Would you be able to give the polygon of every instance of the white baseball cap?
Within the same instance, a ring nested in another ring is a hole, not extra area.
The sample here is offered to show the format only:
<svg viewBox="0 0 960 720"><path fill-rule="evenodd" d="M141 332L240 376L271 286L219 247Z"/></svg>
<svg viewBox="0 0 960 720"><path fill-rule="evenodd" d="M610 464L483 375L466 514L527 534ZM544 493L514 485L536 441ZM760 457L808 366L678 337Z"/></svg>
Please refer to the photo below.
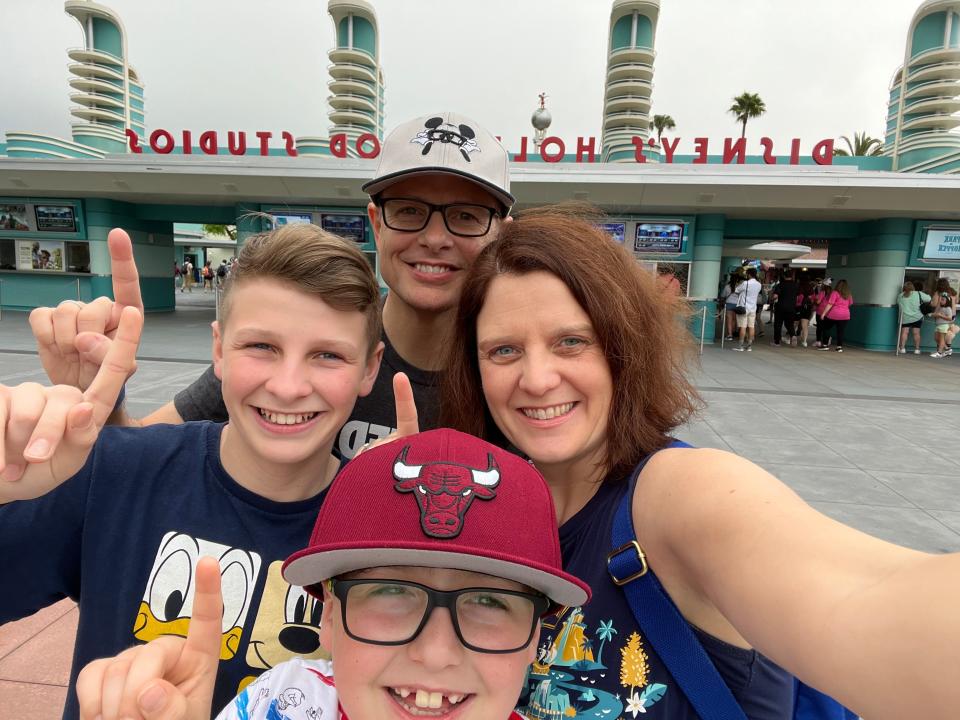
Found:
<svg viewBox="0 0 960 720"><path fill-rule="evenodd" d="M447 174L462 177L479 185L489 192L509 210L516 200L510 192L508 153L494 136L469 118L455 112L442 112L414 119L402 124L392 131L383 142L378 168L372 180L363 185L362 189L370 195L375 196L394 183L409 177L432 174Z"/></svg>

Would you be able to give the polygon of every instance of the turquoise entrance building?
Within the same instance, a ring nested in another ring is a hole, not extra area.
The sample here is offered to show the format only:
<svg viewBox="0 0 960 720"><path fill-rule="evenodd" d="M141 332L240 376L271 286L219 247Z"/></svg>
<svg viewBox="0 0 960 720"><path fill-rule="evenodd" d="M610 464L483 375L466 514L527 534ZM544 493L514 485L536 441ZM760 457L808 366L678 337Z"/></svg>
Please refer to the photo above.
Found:
<svg viewBox="0 0 960 720"><path fill-rule="evenodd" d="M520 208L570 199L585 200L607 211L609 232L651 270L675 274L696 310L706 308L705 342L713 341L717 293L725 272L749 259L789 260L814 247L826 259L791 261L802 270L849 280L855 299L847 342L872 350L893 350L898 319L895 299L905 279L930 286L939 277L960 283L960 0L926 0L905 29L904 61L891 80L883 156L831 158L829 140L809 139L781 148L762 138L684 138L665 134L660 144L650 130L660 4L657 0L612 0L609 19L602 113L582 138L545 137L527 157L523 148L512 148L511 181ZM111 278L105 240L110 227L125 227L133 237L147 310L164 311L175 307L172 265L184 252L175 242L174 223L232 224L238 227L238 243L271 223L312 222L355 240L377 265L361 184L373 174L383 132L404 118L388 117L379 35L382 29L368 0L329 0L328 11L335 29L335 46L326 51L329 62L329 120L319 119L317 136L282 139L279 131L247 138L243 148L232 131L152 129L144 102L144 82L130 64L137 46L112 10L90 0L67 0L64 10L78 21L83 46L68 50L73 121L70 140L21 131L8 133L0 149L0 307L24 310L70 298L86 300L110 292ZM139 153L127 139L137 137Z"/></svg>

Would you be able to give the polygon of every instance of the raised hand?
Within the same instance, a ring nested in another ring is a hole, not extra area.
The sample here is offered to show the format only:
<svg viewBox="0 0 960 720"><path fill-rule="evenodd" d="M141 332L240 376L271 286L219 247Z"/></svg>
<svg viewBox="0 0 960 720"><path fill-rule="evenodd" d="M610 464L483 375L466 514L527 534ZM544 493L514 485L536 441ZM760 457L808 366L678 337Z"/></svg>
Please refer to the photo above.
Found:
<svg viewBox="0 0 960 720"><path fill-rule="evenodd" d="M196 587L186 639L167 636L127 650L114 657L93 661L80 672L76 684L81 720L115 720L119 718L134 720L209 720L220 651L222 604L219 566L215 558L205 557L198 562L196 569Z"/></svg>
<svg viewBox="0 0 960 720"><path fill-rule="evenodd" d="M419 433L418 414L409 377L404 373L396 373L393 378L393 388L395 397L396 417L396 425L397 429L395 437L402 437Z"/></svg>
<svg viewBox="0 0 960 720"><path fill-rule="evenodd" d="M12 388L0 385L0 445L4 449L0 460L0 502L36 498L48 492L78 472L83 466L99 433L113 410L120 392L133 367L142 329L142 316L139 310L128 307L123 309L115 336L96 376L85 391L66 385L47 387L34 383L26 383Z"/></svg>
<svg viewBox="0 0 960 720"><path fill-rule="evenodd" d="M103 296L87 304L71 300L64 301L55 308L44 307L33 310L29 319L32 331L37 341L41 362L51 382L73 386L85 391L90 386L116 334L123 307L133 307L143 313L143 308L138 273L134 260L131 240L126 232L117 228L108 234L108 247L111 259L114 301Z"/></svg>
<svg viewBox="0 0 960 720"><path fill-rule="evenodd" d="M419 433L418 414L415 403L411 384L408 377L405 373L399 372L393 376L393 387L395 399L396 415L396 431L387 436L366 444L358 450L358 455L367 450L393 441L399 438Z"/></svg>

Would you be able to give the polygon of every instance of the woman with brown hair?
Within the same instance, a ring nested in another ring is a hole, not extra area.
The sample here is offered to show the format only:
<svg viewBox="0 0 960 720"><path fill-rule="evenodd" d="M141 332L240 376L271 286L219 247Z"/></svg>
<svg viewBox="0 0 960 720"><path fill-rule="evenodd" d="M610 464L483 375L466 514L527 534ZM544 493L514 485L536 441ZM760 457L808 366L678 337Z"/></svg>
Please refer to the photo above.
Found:
<svg viewBox="0 0 960 720"><path fill-rule="evenodd" d="M956 646L960 623L953 601L960 589L960 555L932 556L876 540L821 515L763 469L730 453L672 443L671 434L701 403L686 377L688 337L676 331L676 315L685 304L658 291L655 279L587 219L563 209L530 212L503 227L499 238L482 251L464 285L442 390L442 423L521 450L548 480L556 507L565 568L589 582L595 598L584 608L566 608L544 623L539 661L534 664L520 708L532 717L567 706L571 718L655 712L659 718L693 718L698 716L664 660L664 647L641 629L613 568L624 553L611 551L614 518L631 525L638 541L626 550L663 587L747 718L782 718L791 715L794 687L783 667L870 718L950 717L960 700ZM904 687L923 687L923 692L902 693Z"/></svg>

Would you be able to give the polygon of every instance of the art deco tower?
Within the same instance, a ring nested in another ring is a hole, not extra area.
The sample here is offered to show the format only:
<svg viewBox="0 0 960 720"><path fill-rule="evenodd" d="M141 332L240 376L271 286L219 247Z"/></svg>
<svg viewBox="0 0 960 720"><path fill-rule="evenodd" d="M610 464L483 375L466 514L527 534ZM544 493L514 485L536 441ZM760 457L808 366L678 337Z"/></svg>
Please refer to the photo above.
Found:
<svg viewBox="0 0 960 720"><path fill-rule="evenodd" d="M636 136L646 141L649 135L655 35L659 12L659 0L614 0L611 12L609 31L607 65L601 147L603 162L635 162L635 149L631 139Z"/></svg>
<svg viewBox="0 0 960 720"><path fill-rule="evenodd" d="M83 47L68 49L71 94L72 142L49 136L25 132L7 133L8 156L51 157L102 157L108 153L124 153L128 150L125 130L129 128L142 135L144 131L144 111L143 88L136 72L129 64L127 38L122 22L111 9L90 0L66 0L64 10L78 21L83 35Z"/></svg>
<svg viewBox="0 0 960 720"><path fill-rule="evenodd" d="M956 129L960 122L960 63L960 0L926 0L915 13L908 32L904 62L894 75L890 88L884 154L893 155L893 170L945 173L960 173L960 134Z"/></svg>

